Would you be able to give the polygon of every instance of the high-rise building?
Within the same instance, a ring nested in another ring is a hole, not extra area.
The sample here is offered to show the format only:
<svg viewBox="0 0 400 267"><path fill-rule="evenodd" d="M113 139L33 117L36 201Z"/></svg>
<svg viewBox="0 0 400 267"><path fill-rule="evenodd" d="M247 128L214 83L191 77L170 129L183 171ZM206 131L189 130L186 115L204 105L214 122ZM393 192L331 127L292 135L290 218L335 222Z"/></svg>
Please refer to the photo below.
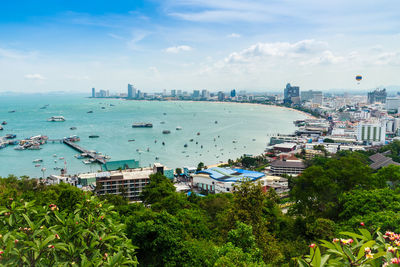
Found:
<svg viewBox="0 0 400 267"><path fill-rule="evenodd" d="M386 103L387 93L385 88L381 90L377 89L373 91L368 93L368 103L371 104L376 103L374 102Z"/></svg>
<svg viewBox="0 0 400 267"><path fill-rule="evenodd" d="M177 96L182 96L182 90L177 90Z"/></svg>
<svg viewBox="0 0 400 267"><path fill-rule="evenodd" d="M132 84L128 84L128 93L127 97L130 98L134 98L135 96L134 90L136 91L133 86Z"/></svg>
<svg viewBox="0 0 400 267"><path fill-rule="evenodd" d="M176 90L171 90L171 95L172 97L176 97Z"/></svg>
<svg viewBox="0 0 400 267"><path fill-rule="evenodd" d="M306 91L302 91L301 94L301 101L310 101L313 103L322 105L323 96L322 91L317 91L310 90Z"/></svg>
<svg viewBox="0 0 400 267"><path fill-rule="evenodd" d="M386 100L386 110L389 112L398 112L398 110L400 107L400 98L396 97L388 97Z"/></svg>
<svg viewBox="0 0 400 267"><path fill-rule="evenodd" d="M99 95L99 97L106 97L107 95L107 91L105 90L100 90Z"/></svg>
<svg viewBox="0 0 400 267"><path fill-rule="evenodd" d="M225 94L221 91L219 91L218 94L218 101L224 101L225 97Z"/></svg>
<svg viewBox="0 0 400 267"><path fill-rule="evenodd" d="M209 97L208 91L205 89L204 88L201 92L201 98L206 99Z"/></svg>
<svg viewBox="0 0 400 267"><path fill-rule="evenodd" d="M200 91L198 90L194 90L193 93L192 97L195 98L199 98L200 96Z"/></svg>
<svg viewBox="0 0 400 267"><path fill-rule="evenodd" d="M285 88L284 91L284 103L287 104L291 104L293 103L293 99L291 98L298 98L300 95L300 90L298 86L291 86L290 83L288 83Z"/></svg>
<svg viewBox="0 0 400 267"><path fill-rule="evenodd" d="M95 88L92 88L92 98L95 98L96 96Z"/></svg>
<svg viewBox="0 0 400 267"><path fill-rule="evenodd" d="M234 88L232 91L231 89L230 96L233 97L231 98L236 97L236 91Z"/></svg>

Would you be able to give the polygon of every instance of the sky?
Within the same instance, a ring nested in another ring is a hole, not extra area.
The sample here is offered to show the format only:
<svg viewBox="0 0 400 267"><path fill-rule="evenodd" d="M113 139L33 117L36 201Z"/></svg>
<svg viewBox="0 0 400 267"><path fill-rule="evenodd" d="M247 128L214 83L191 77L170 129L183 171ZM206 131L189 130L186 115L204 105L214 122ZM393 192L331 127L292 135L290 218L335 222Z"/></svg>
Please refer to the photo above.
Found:
<svg viewBox="0 0 400 267"><path fill-rule="evenodd" d="M0 92L11 91L26 93L60 91L89 93L92 87L114 91L125 91L128 83L146 92L176 89L188 90L207 89L213 91L235 89L253 91L273 91L282 90L288 82L300 86L301 90L322 90L327 91L331 89L360 90L392 85L400 85L400 1L396 0L333 0L329 1L313 0L146 0L98 0L94 1L56 0L21 0L17 1L2 1L0 11ZM360 84L355 81L355 74L364 76Z"/></svg>

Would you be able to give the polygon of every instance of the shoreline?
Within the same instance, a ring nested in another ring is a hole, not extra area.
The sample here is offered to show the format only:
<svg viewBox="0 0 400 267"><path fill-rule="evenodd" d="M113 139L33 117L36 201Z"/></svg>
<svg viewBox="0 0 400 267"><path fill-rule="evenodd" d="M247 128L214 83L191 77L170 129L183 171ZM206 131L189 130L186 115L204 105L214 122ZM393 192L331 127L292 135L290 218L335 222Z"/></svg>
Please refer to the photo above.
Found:
<svg viewBox="0 0 400 267"><path fill-rule="evenodd" d="M157 100L144 99L142 100L138 99L134 99L114 98L104 98L107 99L118 99L128 101L145 101L152 102L156 101L163 102L185 102L194 103L198 102L205 103L228 104L241 104L250 105L265 106L269 106L282 109L294 111L302 114L306 116L310 119L318 119L318 118L309 113L294 108L272 104L253 103L247 102L233 102L217 101L195 100L166 100L161 100L163 101Z"/></svg>

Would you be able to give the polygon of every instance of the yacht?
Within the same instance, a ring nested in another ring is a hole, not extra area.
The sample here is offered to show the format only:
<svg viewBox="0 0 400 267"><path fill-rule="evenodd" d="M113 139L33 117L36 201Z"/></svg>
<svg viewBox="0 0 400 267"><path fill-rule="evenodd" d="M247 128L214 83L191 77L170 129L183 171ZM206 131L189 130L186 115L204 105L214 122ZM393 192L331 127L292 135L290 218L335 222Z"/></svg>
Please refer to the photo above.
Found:
<svg viewBox="0 0 400 267"><path fill-rule="evenodd" d="M152 128L153 126L153 124L151 123L133 123L132 128Z"/></svg>
<svg viewBox="0 0 400 267"><path fill-rule="evenodd" d="M62 116L54 116L50 117L47 121L54 122L61 122L65 121L65 118Z"/></svg>

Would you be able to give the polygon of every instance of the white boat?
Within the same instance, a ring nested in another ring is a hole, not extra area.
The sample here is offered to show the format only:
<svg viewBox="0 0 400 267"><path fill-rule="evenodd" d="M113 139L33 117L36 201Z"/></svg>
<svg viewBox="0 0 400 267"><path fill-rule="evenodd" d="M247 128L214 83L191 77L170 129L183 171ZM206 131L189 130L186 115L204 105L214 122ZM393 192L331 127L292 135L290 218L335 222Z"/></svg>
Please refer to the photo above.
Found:
<svg viewBox="0 0 400 267"><path fill-rule="evenodd" d="M39 163L44 161L41 159L36 159L32 161L34 162L32 163Z"/></svg>
<svg viewBox="0 0 400 267"><path fill-rule="evenodd" d="M88 160L83 160L82 162L85 164L91 164L92 162Z"/></svg>
<svg viewBox="0 0 400 267"><path fill-rule="evenodd" d="M182 130L182 127L181 126L177 126L176 129L177 130Z"/></svg>
<svg viewBox="0 0 400 267"><path fill-rule="evenodd" d="M54 116L50 117L47 121L54 122L61 122L65 121L65 118L62 116Z"/></svg>
<svg viewBox="0 0 400 267"><path fill-rule="evenodd" d="M61 157L58 159L63 160L64 160L64 157Z"/></svg>

